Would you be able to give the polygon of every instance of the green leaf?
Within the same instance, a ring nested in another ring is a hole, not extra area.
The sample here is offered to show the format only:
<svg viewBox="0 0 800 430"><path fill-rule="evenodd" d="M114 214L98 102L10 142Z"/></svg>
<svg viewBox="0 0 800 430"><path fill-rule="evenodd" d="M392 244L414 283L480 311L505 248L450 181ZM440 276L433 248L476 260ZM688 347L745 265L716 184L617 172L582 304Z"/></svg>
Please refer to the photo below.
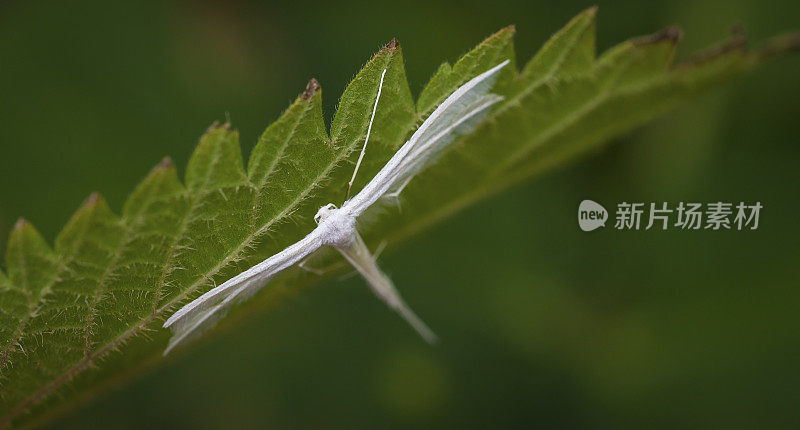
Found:
<svg viewBox="0 0 800 430"><path fill-rule="evenodd" d="M359 225L372 245L387 237L392 246L471 203L595 149L603 142L638 125L678 103L745 72L768 56L800 46L797 35L779 39L756 51L747 51L740 36L681 64L671 64L680 32L671 28L655 35L626 41L595 58L595 7L578 15L549 40L518 75L514 55L512 27L499 30L451 66L443 63L415 104L405 74L402 50L394 39L366 64L344 91L328 135L322 116L322 91L315 80L262 135L244 167L238 135L228 124L212 126L201 138L181 182L171 161L165 159L136 187L117 217L99 195L91 195L59 234L53 250L28 222L19 221L11 234L6 255L7 274L0 273L0 425L45 419L159 358L169 334L160 325L171 312L221 282L301 238L314 228L313 215L319 207L330 202L340 205L365 133L382 70L388 70L368 151L353 190L360 190L435 107L464 82L507 58L513 62L500 77L495 90L506 98L475 132L456 141L442 160L413 180L404 193L401 212L389 207L370 211ZM321 278L293 269L276 279L244 308L257 309L275 302L281 292L320 282ZM242 316L241 308L225 321Z"/></svg>

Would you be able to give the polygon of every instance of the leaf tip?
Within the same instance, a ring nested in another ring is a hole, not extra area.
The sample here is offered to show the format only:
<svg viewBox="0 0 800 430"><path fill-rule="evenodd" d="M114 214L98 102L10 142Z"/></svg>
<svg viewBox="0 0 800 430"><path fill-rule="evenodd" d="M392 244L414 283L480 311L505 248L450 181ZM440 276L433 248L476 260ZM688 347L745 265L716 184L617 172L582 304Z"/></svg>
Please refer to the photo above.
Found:
<svg viewBox="0 0 800 430"><path fill-rule="evenodd" d="M170 157L166 156L162 160L156 167L158 169L164 170L173 167L173 162Z"/></svg>
<svg viewBox="0 0 800 430"><path fill-rule="evenodd" d="M731 37L716 46L704 51L698 53L691 57L687 60L677 65L678 68L689 67L708 62L730 53L737 52L745 52L747 47L747 39L744 28L740 23L731 27Z"/></svg>
<svg viewBox="0 0 800 430"><path fill-rule="evenodd" d="M16 221L12 229L12 233L17 232L23 229L27 226L29 225L29 223L25 218L21 217Z"/></svg>
<svg viewBox="0 0 800 430"><path fill-rule="evenodd" d="M763 59L771 57L785 52L800 51L800 31L774 37L765 44L759 47L756 53L756 57Z"/></svg>
<svg viewBox="0 0 800 430"><path fill-rule="evenodd" d="M732 26L730 31L733 38L738 39L746 39L746 33L744 25L741 23L737 23Z"/></svg>
<svg viewBox="0 0 800 430"><path fill-rule="evenodd" d="M401 45L396 37L394 37L385 45L384 45L383 49L390 50L394 50L396 49Z"/></svg>
<svg viewBox="0 0 800 430"><path fill-rule="evenodd" d="M221 129L226 131L230 130L231 124L229 120L222 124L221 125L219 121L214 121L207 129L205 133L206 134L210 134L217 130Z"/></svg>
<svg viewBox="0 0 800 430"><path fill-rule="evenodd" d="M502 28L496 32L485 39L483 43L487 42L487 41L505 37L511 38L516 32L516 25L512 24Z"/></svg>
<svg viewBox="0 0 800 430"><path fill-rule="evenodd" d="M676 26L670 26L659 32L652 35L636 39L633 43L638 46L645 45L650 45L665 42L675 45L679 42L682 37L682 32L680 28Z"/></svg>
<svg viewBox="0 0 800 430"><path fill-rule="evenodd" d="M304 91L301 95L302 99L307 100L311 99L321 88L319 83L314 77L308 82Z"/></svg>
<svg viewBox="0 0 800 430"><path fill-rule="evenodd" d="M93 206L101 202L102 200L102 195L98 192L92 192L87 198L84 203L84 206Z"/></svg>

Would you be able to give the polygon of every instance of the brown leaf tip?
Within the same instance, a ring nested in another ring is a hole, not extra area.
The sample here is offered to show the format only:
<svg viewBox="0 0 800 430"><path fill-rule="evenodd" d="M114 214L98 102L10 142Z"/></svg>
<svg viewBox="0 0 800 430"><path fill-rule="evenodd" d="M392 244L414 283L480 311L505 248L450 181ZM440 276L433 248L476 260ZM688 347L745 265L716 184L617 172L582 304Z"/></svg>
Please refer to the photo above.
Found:
<svg viewBox="0 0 800 430"><path fill-rule="evenodd" d="M742 26L734 26L732 29L732 36L727 40L718 45L707 50L698 53L678 65L677 67L688 67L710 61L718 57L734 52L744 52L747 48L747 39Z"/></svg>
<svg viewBox="0 0 800 430"><path fill-rule="evenodd" d="M162 169L167 169L172 167L173 163L170 157L169 158L168 156L163 158L161 162L157 165L157 168Z"/></svg>
<svg viewBox="0 0 800 430"><path fill-rule="evenodd" d="M16 222L11 232L15 232L21 230L28 225L28 223L24 218L20 217Z"/></svg>
<svg viewBox="0 0 800 430"><path fill-rule="evenodd" d="M397 38L393 37L384 47L384 49L390 50L394 50L398 48L400 44Z"/></svg>
<svg viewBox="0 0 800 430"><path fill-rule="evenodd" d="M746 39L747 36L746 33L744 25L741 23L735 23L731 28L731 34L733 38Z"/></svg>
<svg viewBox="0 0 800 430"><path fill-rule="evenodd" d="M492 34L482 41L481 44L487 43L489 41L508 35L509 33L513 35L516 33L516 25L512 24L503 28Z"/></svg>
<svg viewBox="0 0 800 430"><path fill-rule="evenodd" d="M94 205L101 201L102 197L99 192L92 192L86 200L85 205L90 206L90 205Z"/></svg>
<svg viewBox="0 0 800 430"><path fill-rule="evenodd" d="M213 132L215 129L219 127L219 121L215 120L206 130L206 134Z"/></svg>
<svg viewBox="0 0 800 430"><path fill-rule="evenodd" d="M662 31L661 35L664 39L669 41L674 44L678 43L682 37L682 32L680 28L676 26L671 26Z"/></svg>
<svg viewBox="0 0 800 430"><path fill-rule="evenodd" d="M321 88L320 84L318 82L315 78L312 78L307 84L306 88L301 96L304 100L308 100L312 98Z"/></svg>
<svg viewBox="0 0 800 430"><path fill-rule="evenodd" d="M767 58L771 56L791 51L800 51L800 32L794 32L775 37L759 48L756 52L757 55L762 58Z"/></svg>
<svg viewBox="0 0 800 430"><path fill-rule="evenodd" d="M672 44L677 44L680 40L682 36L682 32L680 28L676 26L671 26L658 33L638 39L634 43L638 45L656 44L661 42L666 41Z"/></svg>
<svg viewBox="0 0 800 430"><path fill-rule="evenodd" d="M207 129L205 133L205 134L209 134L219 129L226 130L230 130L231 124L229 120L222 124L221 125L219 121L215 120Z"/></svg>

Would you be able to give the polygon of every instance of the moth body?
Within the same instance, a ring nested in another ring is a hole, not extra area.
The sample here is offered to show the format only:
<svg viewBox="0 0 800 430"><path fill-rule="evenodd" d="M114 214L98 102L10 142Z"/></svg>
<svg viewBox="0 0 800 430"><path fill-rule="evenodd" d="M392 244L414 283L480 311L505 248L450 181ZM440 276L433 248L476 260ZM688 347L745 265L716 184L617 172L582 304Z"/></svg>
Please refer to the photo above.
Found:
<svg viewBox="0 0 800 430"><path fill-rule="evenodd" d="M320 235L323 244L337 247L348 247L352 245L356 231L356 218L345 210L337 207L334 204L330 203L319 209L314 218L320 230Z"/></svg>

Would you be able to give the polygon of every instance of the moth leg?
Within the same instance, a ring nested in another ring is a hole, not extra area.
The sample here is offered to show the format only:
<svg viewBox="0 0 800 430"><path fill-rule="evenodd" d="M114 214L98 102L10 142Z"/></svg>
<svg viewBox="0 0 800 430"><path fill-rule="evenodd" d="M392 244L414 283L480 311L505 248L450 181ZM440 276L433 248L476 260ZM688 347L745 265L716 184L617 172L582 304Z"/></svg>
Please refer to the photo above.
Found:
<svg viewBox="0 0 800 430"><path fill-rule="evenodd" d="M389 199L393 201L398 211L398 213L402 214L402 206L401 201L399 197L399 193L391 193L393 194L388 194L383 197L387 199L388 201Z"/></svg>
<svg viewBox="0 0 800 430"><path fill-rule="evenodd" d="M324 276L343 268L341 261L337 262L330 262L327 264L315 265L313 260L318 257L318 254L311 254L303 259L298 265L298 267L305 271L318 276ZM350 270L336 278L339 281L345 280L354 276L357 272L354 270Z"/></svg>
<svg viewBox="0 0 800 430"><path fill-rule="evenodd" d="M310 273L314 274L318 276L323 276L331 270L331 267L319 268L312 267L309 263L310 255L302 260L298 265L299 268Z"/></svg>
<svg viewBox="0 0 800 430"><path fill-rule="evenodd" d="M339 282L347 280L356 276L358 273L355 269L351 269L337 278L338 283Z"/></svg>
<svg viewBox="0 0 800 430"><path fill-rule="evenodd" d="M404 189L410 182L413 178L413 176L409 176L409 177L405 179L402 183L397 189L386 194L387 197L391 197L398 198Z"/></svg>
<svg viewBox="0 0 800 430"><path fill-rule="evenodd" d="M402 207L400 197L400 195L404 189L409 183L413 177L406 178L404 181L396 190L386 193L382 198L393 199L398 210L398 212L402 214Z"/></svg>
<svg viewBox="0 0 800 430"><path fill-rule="evenodd" d="M376 248L372 256L373 260L377 260L385 248L388 242L386 240L382 240ZM351 268L353 270L348 270L348 272L342 275L337 279L341 281L349 279L360 273L356 270Z"/></svg>
<svg viewBox="0 0 800 430"><path fill-rule="evenodd" d="M373 259L377 260L384 250L386 246L389 243L385 240L382 240L378 245L373 253Z"/></svg>

